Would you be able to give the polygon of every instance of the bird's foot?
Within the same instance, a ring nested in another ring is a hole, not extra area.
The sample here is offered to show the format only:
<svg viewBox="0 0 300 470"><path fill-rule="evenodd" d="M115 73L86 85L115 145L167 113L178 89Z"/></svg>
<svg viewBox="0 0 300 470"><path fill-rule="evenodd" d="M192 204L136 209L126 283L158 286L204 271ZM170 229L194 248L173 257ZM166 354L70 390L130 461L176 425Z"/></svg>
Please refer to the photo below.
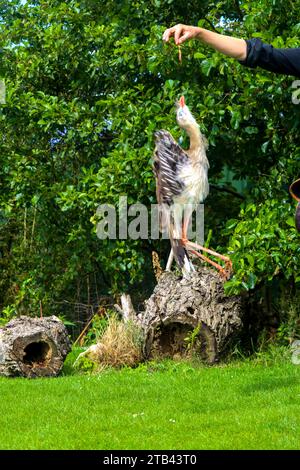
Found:
<svg viewBox="0 0 300 470"><path fill-rule="evenodd" d="M222 267L218 268L218 271L220 276L223 281L228 281L230 278L232 274L232 269L225 265L225 268ZM232 264L231 261L230 263Z"/></svg>
<svg viewBox="0 0 300 470"><path fill-rule="evenodd" d="M189 251L195 255L199 258L215 267L219 273L221 278L225 281L229 280L231 276L232 272L232 263L230 259L226 256L220 254L214 251L197 244L193 243L186 239L182 239L182 242L188 251ZM198 251L201 251L212 255L220 259L225 262L225 267L222 266Z"/></svg>
<svg viewBox="0 0 300 470"><path fill-rule="evenodd" d="M229 257L225 263L225 271L227 274L227 280L229 280L233 272L233 269L232 262Z"/></svg>

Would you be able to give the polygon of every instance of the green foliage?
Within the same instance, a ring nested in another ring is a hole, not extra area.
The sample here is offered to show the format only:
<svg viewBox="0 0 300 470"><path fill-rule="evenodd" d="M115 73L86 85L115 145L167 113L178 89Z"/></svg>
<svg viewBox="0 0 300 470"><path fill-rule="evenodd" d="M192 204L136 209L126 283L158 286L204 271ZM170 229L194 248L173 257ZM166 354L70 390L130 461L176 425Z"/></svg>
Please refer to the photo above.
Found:
<svg viewBox="0 0 300 470"><path fill-rule="evenodd" d="M285 346L290 344L294 341L300 339L300 313L299 306L300 296L298 291L292 298L288 297L281 296L279 302L277 306L278 314L279 319L280 317L280 325L277 331L277 338L280 343Z"/></svg>
<svg viewBox="0 0 300 470"><path fill-rule="evenodd" d="M108 317L103 317L95 316L87 333L84 338L84 346L89 346L98 342L102 336L108 325Z"/></svg>
<svg viewBox="0 0 300 470"><path fill-rule="evenodd" d="M258 346L253 355L247 360L253 363L260 364L265 366L269 366L273 364L278 364L278 365L286 363L291 362L291 357L292 353L290 347L287 347L287 341L282 342L282 328L279 328L276 337L270 338L268 333L265 329L261 332Z"/></svg>
<svg viewBox="0 0 300 470"><path fill-rule="evenodd" d="M178 63L178 52L173 42L164 45L160 37L165 28L178 22L195 24L240 37L258 36L277 47L296 47L300 45L298 15L300 2L256 1L183 2L167 1L80 1L35 0L26 3L16 0L0 4L0 77L6 83L6 104L1 105L0 126L0 306L11 305L18 313L37 313L41 301L45 314L56 313L58 301L86 302L89 290L83 280L95 275L99 295L130 289L140 290L151 283L151 250L156 249L162 259L166 258L169 245L151 240L98 240L96 236L96 209L100 203L117 204L120 196L127 195L129 204L139 201L149 206L156 200L151 164L155 131L163 127L179 137L174 114L174 102L182 92L209 141L210 181L242 193L244 200L212 188L206 206L205 219L211 238L211 246L231 255L236 273L226 287L228 294L251 289L278 276L298 284L299 240L293 224L294 205L288 194L288 185L298 176L300 107L292 104L292 77L278 76L262 70L250 70L196 42L185 43L182 48L183 64Z"/></svg>
<svg viewBox="0 0 300 470"><path fill-rule="evenodd" d="M189 351L193 350L193 346L194 347L199 334L201 328L201 324L200 324L192 330L184 340L186 345L186 350Z"/></svg>
<svg viewBox="0 0 300 470"><path fill-rule="evenodd" d="M96 372L97 368L99 369L99 366L96 365L96 363L86 356L81 356L73 367L79 371L79 372L88 374L91 373Z"/></svg>
<svg viewBox="0 0 300 470"><path fill-rule="evenodd" d="M278 165L271 170L268 176L259 180L257 186L252 191L253 201L243 204L238 219L229 220L226 225L225 232L230 236L229 249L234 267L235 275L233 279L227 283L226 288L228 294L236 293L242 288L249 290L254 288L257 283L265 281L270 281L277 276L299 283L298 269L300 252L299 235L296 231L294 218L295 206L287 195L287 182L292 180L297 173L300 157L297 150L296 157L278 161Z"/></svg>
<svg viewBox="0 0 300 470"><path fill-rule="evenodd" d="M15 315L15 309L11 306L9 305L2 309L1 315L0 318L0 327L3 326L5 326Z"/></svg>
<svg viewBox="0 0 300 470"><path fill-rule="evenodd" d="M72 350L71 351L67 356L64 362L63 368L61 373L63 377L64 376L75 375L79 373L78 369L74 368L74 364L76 360L80 353L82 353L85 349L85 348L74 346L72 346Z"/></svg>

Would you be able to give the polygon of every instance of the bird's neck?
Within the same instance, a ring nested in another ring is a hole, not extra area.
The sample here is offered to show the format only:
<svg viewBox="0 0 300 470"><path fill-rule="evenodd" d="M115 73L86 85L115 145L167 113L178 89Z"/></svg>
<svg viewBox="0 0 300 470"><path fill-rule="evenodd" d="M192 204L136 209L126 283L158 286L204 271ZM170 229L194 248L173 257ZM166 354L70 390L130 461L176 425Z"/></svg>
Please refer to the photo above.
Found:
<svg viewBox="0 0 300 470"><path fill-rule="evenodd" d="M203 144L201 133L198 125L192 125L194 126L190 126L185 129L190 139L190 146L189 151L190 155L199 153L199 150L202 148Z"/></svg>

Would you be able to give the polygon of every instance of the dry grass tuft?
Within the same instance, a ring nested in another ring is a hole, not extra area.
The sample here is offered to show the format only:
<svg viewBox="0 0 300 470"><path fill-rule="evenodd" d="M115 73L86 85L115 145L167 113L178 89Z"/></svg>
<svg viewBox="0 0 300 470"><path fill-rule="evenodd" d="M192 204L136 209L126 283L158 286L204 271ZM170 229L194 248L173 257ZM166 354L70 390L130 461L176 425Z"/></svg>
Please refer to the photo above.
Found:
<svg viewBox="0 0 300 470"><path fill-rule="evenodd" d="M138 326L131 322L127 322L119 321L115 315L109 318L108 324L100 340L97 344L90 347L85 353L90 359L102 367L109 366L117 368L125 366L133 367L142 361L142 333Z"/></svg>

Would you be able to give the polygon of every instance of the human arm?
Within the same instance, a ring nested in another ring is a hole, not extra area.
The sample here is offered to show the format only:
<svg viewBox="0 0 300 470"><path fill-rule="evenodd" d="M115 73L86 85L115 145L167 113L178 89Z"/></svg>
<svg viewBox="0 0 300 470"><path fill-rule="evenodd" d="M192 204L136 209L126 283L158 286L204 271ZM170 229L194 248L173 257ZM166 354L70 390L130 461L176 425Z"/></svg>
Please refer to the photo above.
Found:
<svg viewBox="0 0 300 470"><path fill-rule="evenodd" d="M187 40L192 39L197 39L206 44L212 47L216 50L230 57L240 60L245 60L247 56L247 45L245 40L217 33L198 27L179 24L166 30L163 35L163 40L167 42L173 35L176 45L180 45Z"/></svg>
<svg viewBox="0 0 300 470"><path fill-rule="evenodd" d="M300 48L274 48L272 45L263 43L259 38L254 38L246 40L220 34L198 27L179 24L166 30L163 35L163 40L167 42L172 37L174 37L175 43L179 45L190 39L197 39L210 46L216 50L228 56L239 60L242 65L254 68L258 66L267 70L277 73L291 75L296 77L300 77Z"/></svg>

